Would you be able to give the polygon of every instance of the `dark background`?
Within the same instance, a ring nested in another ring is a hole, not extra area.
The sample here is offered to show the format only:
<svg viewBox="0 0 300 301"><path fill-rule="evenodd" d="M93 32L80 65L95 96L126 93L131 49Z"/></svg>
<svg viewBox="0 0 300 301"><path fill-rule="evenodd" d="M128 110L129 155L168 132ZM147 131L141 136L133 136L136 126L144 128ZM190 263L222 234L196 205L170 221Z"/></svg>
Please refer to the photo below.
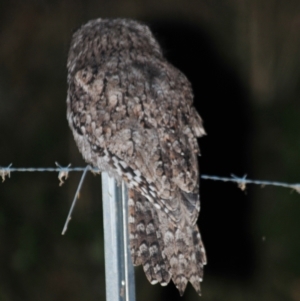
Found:
<svg viewBox="0 0 300 301"><path fill-rule="evenodd" d="M225 176L247 174L249 178L289 182L300 182L300 99L300 2L296 0L285 1L265 0L245 1L141 0L37 1L0 1L0 165L6 166L12 163L16 167L52 167L56 161L63 165L84 166L66 121L66 61L70 39L74 30L92 18L105 17L122 17L138 19L148 24L163 47L166 57L176 66L185 73L192 83L195 95L195 105L202 117L208 135L200 140L201 151L200 170L202 174ZM60 234L80 177L80 173L71 173L69 178L61 188L56 173L12 173L0 186L0 301L77 300L105 300L105 288L100 177L88 174L66 236ZM208 257L202 289L202 300L300 300L300 196L294 191L282 188L251 186L241 191L236 184L201 180L202 207L199 222ZM182 299L172 283L166 288L149 285L140 267L136 269L137 300L200 300L190 285Z"/></svg>

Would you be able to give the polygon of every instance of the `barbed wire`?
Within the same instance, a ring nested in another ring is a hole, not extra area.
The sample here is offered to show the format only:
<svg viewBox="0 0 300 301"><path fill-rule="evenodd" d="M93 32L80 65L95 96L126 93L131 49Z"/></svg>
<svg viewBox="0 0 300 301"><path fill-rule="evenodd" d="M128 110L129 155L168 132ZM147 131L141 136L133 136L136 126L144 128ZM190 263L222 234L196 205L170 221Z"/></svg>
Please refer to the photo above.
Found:
<svg viewBox="0 0 300 301"><path fill-rule="evenodd" d="M60 163L55 162L56 167L12 167L12 163L6 167L0 166L0 177L2 178L2 182L11 177L11 173L16 172L58 172L59 185L61 186L68 177L70 172L82 172L86 171L86 167L71 167L71 164L64 167L59 164ZM260 185L261 187L270 186L275 186L280 187L289 188L296 191L296 192L300 193L300 183L290 183L274 181L259 180L247 179L247 175L242 176L244 177L239 177L231 173L231 177L223 177L212 175L201 175L201 179L208 180L227 182L231 182L236 183L241 190L245 190L248 184L255 185ZM100 173L99 169L90 167L89 170L93 173Z"/></svg>

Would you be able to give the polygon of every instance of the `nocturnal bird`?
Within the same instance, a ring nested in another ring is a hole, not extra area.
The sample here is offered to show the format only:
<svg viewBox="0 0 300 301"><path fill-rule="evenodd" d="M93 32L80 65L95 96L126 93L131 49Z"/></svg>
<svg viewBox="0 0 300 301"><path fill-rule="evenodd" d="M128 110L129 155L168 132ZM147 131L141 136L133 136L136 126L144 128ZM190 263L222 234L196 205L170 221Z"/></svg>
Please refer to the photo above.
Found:
<svg viewBox="0 0 300 301"><path fill-rule="evenodd" d="M67 119L77 145L86 162L113 177L119 182L124 181L128 188L128 201L129 211L128 220L131 257L134 265L142 265L147 278L151 284L160 283L163 287L172 280L182 296L189 281L198 293L201 294L200 286L203 276L203 267L206 263L206 255L198 227L196 223L200 210L198 158L200 154L197 138L205 135L201 118L193 106L193 96L191 85L186 76L168 62L164 57L160 46L147 26L136 21L125 19L98 19L90 21L77 30L73 35L68 56L67 66L68 72Z"/></svg>

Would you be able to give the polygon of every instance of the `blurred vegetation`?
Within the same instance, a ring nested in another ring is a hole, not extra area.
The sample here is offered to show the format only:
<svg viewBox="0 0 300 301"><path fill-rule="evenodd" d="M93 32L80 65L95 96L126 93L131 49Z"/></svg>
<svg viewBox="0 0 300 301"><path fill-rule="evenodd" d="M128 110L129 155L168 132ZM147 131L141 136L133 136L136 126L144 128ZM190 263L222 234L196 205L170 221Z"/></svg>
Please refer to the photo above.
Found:
<svg viewBox="0 0 300 301"><path fill-rule="evenodd" d="M47 0L17 1L0 1L0 165L6 166L12 162L15 167L49 167L57 161L62 165L84 166L66 121L66 61L70 39L73 31L89 19L100 17L125 17L146 21L163 45L167 58L185 73L192 82L195 93L195 104L204 120L208 136L200 140L202 154L200 166L201 173L225 176L247 174L251 178L292 182L300 182L300 117L300 2L296 0L280 1L160 0L127 0L74 0L51 1ZM0 187L0 301L71 300L105 300L105 289L100 176L88 175L67 234L60 235L69 207L79 181L80 174L73 173L61 188L56 173L14 173ZM246 193L239 190L233 184L201 181L202 209L199 222L208 254L208 262L202 287L204 300L300 300L300 196L285 189L266 187L247 187ZM165 288L149 285L142 270L137 268L137 300L182 300L172 284ZM190 286L183 298L187 300L198 300L196 294Z"/></svg>

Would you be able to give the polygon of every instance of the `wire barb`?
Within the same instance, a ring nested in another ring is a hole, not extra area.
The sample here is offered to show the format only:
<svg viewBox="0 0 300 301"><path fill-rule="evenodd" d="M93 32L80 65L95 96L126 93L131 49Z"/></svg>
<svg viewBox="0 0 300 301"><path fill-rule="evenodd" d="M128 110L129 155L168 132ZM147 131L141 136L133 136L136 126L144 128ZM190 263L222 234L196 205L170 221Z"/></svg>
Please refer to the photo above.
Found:
<svg viewBox="0 0 300 301"><path fill-rule="evenodd" d="M0 165L0 175L2 179L2 184L5 180L7 175L8 178L10 178L11 169L10 169L12 165L12 163L7 167L1 167Z"/></svg>
<svg viewBox="0 0 300 301"><path fill-rule="evenodd" d="M57 162L55 162L56 166L59 168L59 172L58 176L59 182L60 180L59 186L62 186L63 185L65 180L67 180L69 173L69 169L71 165L72 164L67 165L69 166L63 167Z"/></svg>
<svg viewBox="0 0 300 301"><path fill-rule="evenodd" d="M238 188L239 188L243 191L247 190L246 189L246 185L247 185L246 179L247 175L245 175L241 178L240 178L233 174L231 174L231 177L236 180L237 180Z"/></svg>
<svg viewBox="0 0 300 301"><path fill-rule="evenodd" d="M75 206L76 202L79 197L80 190L82 186L84 179L86 175L87 171L88 171L92 168L88 165L87 165L83 173L76 191L72 204L67 217L64 227L62 231L62 235L64 235L66 233L68 226L69 223L71 219L71 215Z"/></svg>

